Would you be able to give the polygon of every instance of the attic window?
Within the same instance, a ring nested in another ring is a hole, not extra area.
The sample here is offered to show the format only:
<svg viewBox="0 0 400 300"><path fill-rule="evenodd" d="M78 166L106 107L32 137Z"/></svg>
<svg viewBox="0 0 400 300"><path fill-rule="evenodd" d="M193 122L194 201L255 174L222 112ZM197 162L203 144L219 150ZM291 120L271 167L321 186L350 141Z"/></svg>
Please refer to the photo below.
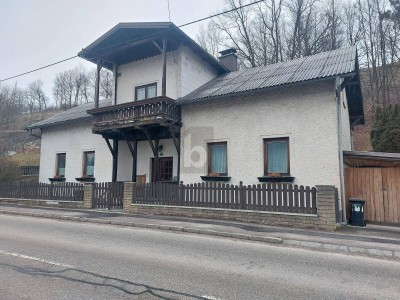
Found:
<svg viewBox="0 0 400 300"><path fill-rule="evenodd" d="M136 101L143 100L156 97L157 95L157 84L155 83L151 83L153 84L144 85L135 87L135 99Z"/></svg>

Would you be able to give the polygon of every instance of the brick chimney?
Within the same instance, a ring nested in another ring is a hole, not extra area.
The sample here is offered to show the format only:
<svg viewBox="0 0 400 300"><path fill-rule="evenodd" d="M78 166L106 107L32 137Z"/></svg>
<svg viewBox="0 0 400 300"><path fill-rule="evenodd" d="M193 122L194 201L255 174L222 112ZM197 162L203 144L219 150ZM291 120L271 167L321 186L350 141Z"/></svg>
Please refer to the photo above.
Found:
<svg viewBox="0 0 400 300"><path fill-rule="evenodd" d="M237 52L235 48L231 48L218 52L220 53L219 60L222 65L223 65L232 72L237 71L238 69L237 58L239 57L236 55L236 51Z"/></svg>

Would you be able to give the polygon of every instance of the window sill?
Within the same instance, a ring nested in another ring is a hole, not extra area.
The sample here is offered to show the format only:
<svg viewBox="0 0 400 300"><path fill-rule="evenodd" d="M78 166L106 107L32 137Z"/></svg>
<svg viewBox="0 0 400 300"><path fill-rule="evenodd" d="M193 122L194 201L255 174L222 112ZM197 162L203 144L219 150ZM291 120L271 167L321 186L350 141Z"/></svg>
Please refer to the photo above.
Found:
<svg viewBox="0 0 400 300"><path fill-rule="evenodd" d="M82 177L78 178L75 178L76 181L81 182L94 182L95 180L95 178L93 177Z"/></svg>
<svg viewBox="0 0 400 300"><path fill-rule="evenodd" d="M268 176L261 176L263 177L258 177L259 182L293 182L295 178L296 177L288 176L282 176L278 177Z"/></svg>
<svg viewBox="0 0 400 300"><path fill-rule="evenodd" d="M55 177L51 178L48 178L50 182L64 182L66 180L65 177Z"/></svg>
<svg viewBox="0 0 400 300"><path fill-rule="evenodd" d="M231 177L229 176L200 176L203 181L222 181L220 182L224 181L226 182L230 181Z"/></svg>

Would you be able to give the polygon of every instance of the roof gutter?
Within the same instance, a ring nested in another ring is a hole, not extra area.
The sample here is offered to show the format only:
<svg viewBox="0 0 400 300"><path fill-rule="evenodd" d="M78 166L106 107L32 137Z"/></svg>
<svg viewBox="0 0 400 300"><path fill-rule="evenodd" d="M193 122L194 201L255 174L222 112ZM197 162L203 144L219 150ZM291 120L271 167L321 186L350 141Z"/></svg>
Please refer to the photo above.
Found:
<svg viewBox="0 0 400 300"><path fill-rule="evenodd" d="M34 134L33 131L34 128L27 128L24 130L28 131L31 136L41 139L42 137L42 130L40 127L40 135Z"/></svg>
<svg viewBox="0 0 400 300"><path fill-rule="evenodd" d="M343 152L343 138L342 133L343 135L342 120L342 110L341 106L342 104L341 93L342 89L341 80L342 80L340 76L337 76L335 81L336 89L337 114L338 136L338 147L339 163L340 185L340 191L342 211L342 224L347 224L346 218L345 201L344 196L345 198L344 187L344 176L343 171L344 173Z"/></svg>

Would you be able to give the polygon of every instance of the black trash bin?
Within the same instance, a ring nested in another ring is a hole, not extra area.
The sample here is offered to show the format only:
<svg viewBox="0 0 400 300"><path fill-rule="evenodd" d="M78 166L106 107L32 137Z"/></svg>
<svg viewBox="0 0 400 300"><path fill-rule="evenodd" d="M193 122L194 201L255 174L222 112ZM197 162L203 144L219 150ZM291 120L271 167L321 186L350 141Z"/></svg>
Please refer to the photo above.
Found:
<svg viewBox="0 0 400 300"><path fill-rule="evenodd" d="M350 223L352 226L356 226L365 227L364 210L365 200L358 198L350 198L349 200L351 216L350 217Z"/></svg>

